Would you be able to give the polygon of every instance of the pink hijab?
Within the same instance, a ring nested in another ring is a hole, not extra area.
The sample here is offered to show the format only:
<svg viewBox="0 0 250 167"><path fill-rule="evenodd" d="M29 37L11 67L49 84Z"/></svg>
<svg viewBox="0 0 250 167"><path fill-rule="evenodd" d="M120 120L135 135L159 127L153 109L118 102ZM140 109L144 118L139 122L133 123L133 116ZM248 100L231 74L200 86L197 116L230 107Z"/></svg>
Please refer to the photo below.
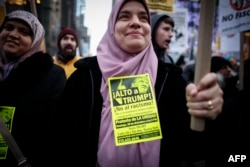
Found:
<svg viewBox="0 0 250 167"><path fill-rule="evenodd" d="M152 85L154 88L157 73L158 61L153 48L151 41L148 46L139 53L135 54L128 53L121 49L114 37L114 29L116 22L116 18L121 8L125 3L129 2L129 0L121 0L117 2L113 8L108 21L108 27L97 48L97 58L102 74L102 82L100 90L104 101L103 102L100 130L99 137L99 146L98 151L97 166L102 167L155 167L159 166L160 139L154 141L117 147L115 146L114 133L112 122L112 115L111 111L109 95L108 90L108 78L116 76L124 76L140 74L149 73L151 80ZM145 0L136 0L145 6L147 12L149 13Z"/></svg>

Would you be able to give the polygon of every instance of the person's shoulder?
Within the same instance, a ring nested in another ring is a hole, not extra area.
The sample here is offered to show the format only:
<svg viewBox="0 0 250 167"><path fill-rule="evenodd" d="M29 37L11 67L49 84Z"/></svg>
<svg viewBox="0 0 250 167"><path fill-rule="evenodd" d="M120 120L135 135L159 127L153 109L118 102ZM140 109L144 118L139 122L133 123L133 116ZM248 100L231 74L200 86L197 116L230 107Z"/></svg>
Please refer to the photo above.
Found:
<svg viewBox="0 0 250 167"><path fill-rule="evenodd" d="M51 55L45 52L40 51L38 52L37 52L28 57L24 60L23 64L29 66L31 68L41 68L43 69L47 67L52 65L53 63L53 59Z"/></svg>
<svg viewBox="0 0 250 167"><path fill-rule="evenodd" d="M98 66L97 57L95 56L88 56L90 57L85 57L78 60L74 63L74 66L79 69L84 69L89 68L93 66Z"/></svg>
<svg viewBox="0 0 250 167"><path fill-rule="evenodd" d="M79 56L81 55L76 55L72 60L71 62L75 63L77 61L84 58L85 57Z"/></svg>
<svg viewBox="0 0 250 167"><path fill-rule="evenodd" d="M68 80L67 79L66 74L64 69L60 66L56 64L53 64L49 72L49 75L56 80L58 80L60 77L60 82Z"/></svg>
<svg viewBox="0 0 250 167"><path fill-rule="evenodd" d="M52 57L49 53L41 51L37 51L39 52L35 52L32 56L31 54L31 57L36 56L43 56L48 57L48 56L52 58Z"/></svg>
<svg viewBox="0 0 250 167"><path fill-rule="evenodd" d="M186 71L187 70L194 70L195 65L195 61L191 60L192 61L188 61L185 65L183 69Z"/></svg>
<svg viewBox="0 0 250 167"><path fill-rule="evenodd" d="M39 54L43 54L44 58L45 56L47 60L44 60L44 64L45 62L48 66L49 67L52 69L50 70L54 72L51 72L56 74L54 75L58 75L60 73L64 73L65 75L65 71L63 67L55 63L54 62L54 57L47 53L41 53Z"/></svg>
<svg viewBox="0 0 250 167"><path fill-rule="evenodd" d="M180 67L173 63L166 63L162 61L159 60L159 65L158 63L159 67L159 68L163 68L168 70L170 72L177 73L181 74L182 73L182 69Z"/></svg>
<svg viewBox="0 0 250 167"><path fill-rule="evenodd" d="M54 64L53 55L52 57L49 53L43 52L36 52L34 58L35 56L37 60L35 61L40 63L37 63L40 65L41 69L47 67L49 68L47 69L51 68L52 71L62 73L60 72L64 72L64 69L60 66L56 64Z"/></svg>
<svg viewBox="0 0 250 167"><path fill-rule="evenodd" d="M55 78L59 77L64 78L64 76L66 77L64 70L62 67L56 64L54 64L53 59L53 58L49 53L43 52L38 52L36 53L30 57L30 60L27 60L26 63L26 68L32 69L32 71L38 75L47 75L47 76L55 79Z"/></svg>
<svg viewBox="0 0 250 167"><path fill-rule="evenodd" d="M79 82L86 79L89 75L90 74L94 81L99 83L100 81L101 83L101 71L99 67L98 61L97 60L97 56L88 56L90 57L85 57L81 59L80 59L74 63L74 65L76 68L76 69L71 75L68 80L70 82Z"/></svg>
<svg viewBox="0 0 250 167"><path fill-rule="evenodd" d="M55 70L61 72L59 71L64 71L63 67L61 67L61 66L57 64L53 64L52 68Z"/></svg>

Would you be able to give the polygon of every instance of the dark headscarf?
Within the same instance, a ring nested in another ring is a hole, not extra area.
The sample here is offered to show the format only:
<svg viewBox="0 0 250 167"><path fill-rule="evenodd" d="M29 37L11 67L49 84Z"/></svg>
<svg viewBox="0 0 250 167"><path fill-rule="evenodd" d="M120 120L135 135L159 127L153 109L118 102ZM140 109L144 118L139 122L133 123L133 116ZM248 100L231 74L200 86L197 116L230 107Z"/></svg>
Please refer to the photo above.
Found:
<svg viewBox="0 0 250 167"><path fill-rule="evenodd" d="M12 20L17 20L15 19L21 20L28 24L32 31L32 44L30 50L29 50L17 60L14 62L9 63L9 62L6 61L7 59L5 55L1 49L0 52L0 80L2 80L7 77L10 71L17 67L19 63L23 61L35 53L39 51L41 51L41 45L42 41L44 38L45 32L43 27L39 20L38 20L36 16L35 17L32 13L22 10L18 10L10 13L6 16L2 24L0 29L0 33L2 32L3 28L7 21ZM4 72L4 66L9 65L8 72L8 73ZM4 76L2 75L5 74Z"/></svg>

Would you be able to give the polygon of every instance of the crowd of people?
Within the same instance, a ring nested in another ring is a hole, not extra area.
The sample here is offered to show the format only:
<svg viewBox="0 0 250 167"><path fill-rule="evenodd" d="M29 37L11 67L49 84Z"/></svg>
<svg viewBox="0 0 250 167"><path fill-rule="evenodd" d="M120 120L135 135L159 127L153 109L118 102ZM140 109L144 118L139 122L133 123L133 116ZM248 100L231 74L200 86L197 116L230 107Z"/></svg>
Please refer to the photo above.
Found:
<svg viewBox="0 0 250 167"><path fill-rule="evenodd" d="M218 56L211 57L211 71L194 84L192 79L187 81L184 75L184 69L174 63L173 59L166 52L173 36L174 20L166 14L150 13L146 0L119 0L113 7L108 20L107 28L97 47L97 55L83 58L77 55L78 39L76 31L69 27L63 27L58 35L58 51L56 55L50 55L42 51L40 46L45 35L44 28L38 19L30 12L19 10L7 14L0 28L0 117L7 120L9 130L32 167L57 166L119 167L205 167L226 166L231 155L246 155L249 150L247 146L249 139L247 113L249 109L248 101L250 94L248 86L241 90L237 88L238 80L238 75L231 76L231 70L232 66L228 60ZM0 134L0 167L13 167L18 166L15 157ZM196 117L205 121L205 128L202 132L190 128L191 117ZM129 86L121 82L133 78ZM113 101L115 96L120 101L116 106ZM246 83L250 79L245 76Z"/></svg>

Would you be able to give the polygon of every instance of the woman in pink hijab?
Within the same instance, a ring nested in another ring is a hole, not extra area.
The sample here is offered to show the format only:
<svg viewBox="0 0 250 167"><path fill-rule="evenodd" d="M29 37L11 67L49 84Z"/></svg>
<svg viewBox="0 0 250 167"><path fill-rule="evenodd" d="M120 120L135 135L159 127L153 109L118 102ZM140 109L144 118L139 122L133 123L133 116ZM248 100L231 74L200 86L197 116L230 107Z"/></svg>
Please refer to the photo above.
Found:
<svg viewBox="0 0 250 167"><path fill-rule="evenodd" d="M71 76L68 81L58 113L56 124L56 135L57 152L67 153L67 160L63 161L64 165L68 163L72 166L80 164L90 167L142 167L179 166L185 161L193 160L196 161L204 159L201 148L205 150L204 144L205 140L203 132L199 133L193 131L189 128L190 120L190 114L196 116L206 119L215 119L217 115L221 112L222 102L222 92L217 83L216 75L211 73L205 76L197 85L191 84L185 87L185 82L181 75L181 70L176 66L167 67L158 61L151 42L151 32L149 10L144 0L119 0L113 8L108 21L108 27L97 48L97 56L93 57L89 57L79 61L74 65L78 68ZM148 83L151 84L151 90L149 94L138 95L137 90L130 88L127 80L135 78L139 75L148 76ZM117 107L113 101L115 96L122 99ZM212 102L212 107L209 108L208 101ZM198 154L191 154L195 150ZM187 104L186 95L189 100ZM64 132L69 132L69 135Z"/></svg>

